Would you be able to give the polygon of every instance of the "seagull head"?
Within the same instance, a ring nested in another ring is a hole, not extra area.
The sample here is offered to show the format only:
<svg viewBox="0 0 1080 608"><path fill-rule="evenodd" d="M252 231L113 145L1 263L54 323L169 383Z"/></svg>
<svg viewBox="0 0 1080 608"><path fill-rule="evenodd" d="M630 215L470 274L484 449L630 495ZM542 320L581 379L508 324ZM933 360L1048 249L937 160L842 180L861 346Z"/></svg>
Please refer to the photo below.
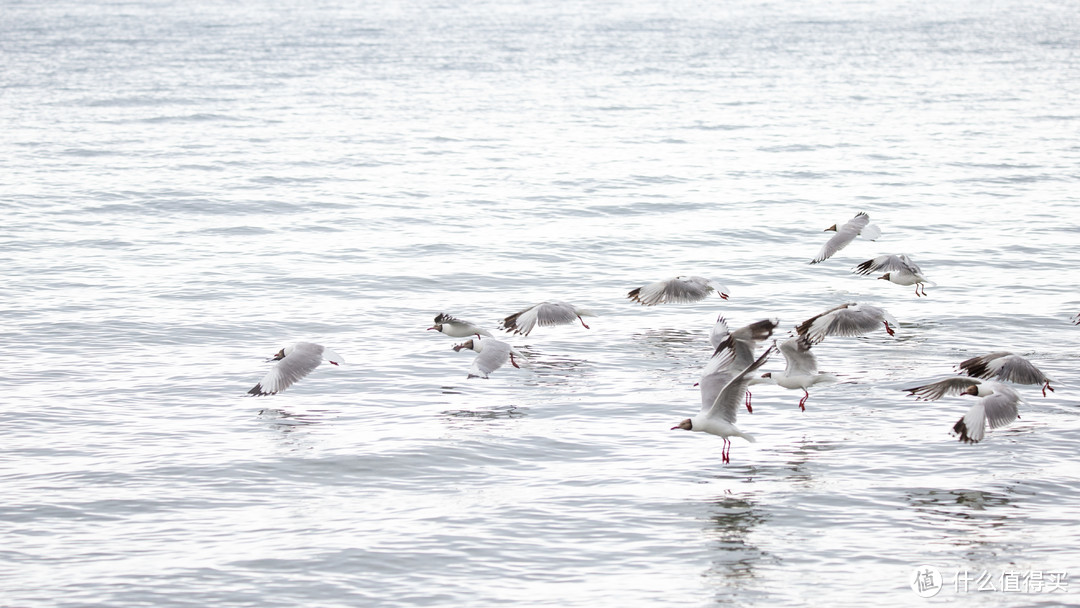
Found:
<svg viewBox="0 0 1080 608"><path fill-rule="evenodd" d="M474 340L471 339L459 344L452 347L455 352L458 352L463 349L474 349Z"/></svg>
<svg viewBox="0 0 1080 608"><path fill-rule="evenodd" d="M836 232L837 230L837 225L835 224L827 228L823 231L832 231Z"/></svg>
<svg viewBox="0 0 1080 608"><path fill-rule="evenodd" d="M879 277L879 280L890 280L890 273L885 273L883 276Z"/></svg>
<svg viewBox="0 0 1080 608"><path fill-rule="evenodd" d="M677 426L671 428L670 430L692 430L693 427L692 420L688 418L679 423Z"/></svg>
<svg viewBox="0 0 1080 608"><path fill-rule="evenodd" d="M266 361L277 361L282 359L288 355L292 350L292 346L281 349L275 355Z"/></svg>
<svg viewBox="0 0 1080 608"><path fill-rule="evenodd" d="M428 328L428 330L436 330L440 332L442 332L443 325L440 323Z"/></svg>
<svg viewBox="0 0 1080 608"><path fill-rule="evenodd" d="M766 372L761 375L761 378L767 378L771 379L772 377L772 373L770 372Z"/></svg>

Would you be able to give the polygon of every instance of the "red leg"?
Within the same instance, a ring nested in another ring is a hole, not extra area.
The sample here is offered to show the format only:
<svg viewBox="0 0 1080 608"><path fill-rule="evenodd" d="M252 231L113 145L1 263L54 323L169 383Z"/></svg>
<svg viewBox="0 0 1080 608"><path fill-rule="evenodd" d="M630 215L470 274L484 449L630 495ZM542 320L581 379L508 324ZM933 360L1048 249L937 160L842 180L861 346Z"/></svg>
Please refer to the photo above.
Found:
<svg viewBox="0 0 1080 608"><path fill-rule="evenodd" d="M584 327L587 329L591 329L589 327L583 320L580 316L578 316L579 320L583 326Z"/></svg>
<svg viewBox="0 0 1080 608"><path fill-rule="evenodd" d="M1046 394L1046 390L1048 389L1052 392L1055 392L1053 388L1050 386L1049 381L1046 381L1046 382L1042 390L1043 395L1045 398Z"/></svg>
<svg viewBox="0 0 1080 608"><path fill-rule="evenodd" d="M745 396L745 404L747 409L749 413L752 413L752 409L751 402L752 395L750 391L746 389Z"/></svg>
<svg viewBox="0 0 1080 608"><path fill-rule="evenodd" d="M513 353L509 353L511 354L509 355L511 364L516 368L520 368L520 367L516 362Z"/></svg>
<svg viewBox="0 0 1080 608"><path fill-rule="evenodd" d="M722 463L729 463L730 459L729 456L730 446L730 442L727 438L723 438L724 444L722 450Z"/></svg>
<svg viewBox="0 0 1080 608"><path fill-rule="evenodd" d="M895 331L889 326L888 321L884 321L884 323L886 330L890 336L891 336L895 335Z"/></svg>
<svg viewBox="0 0 1080 608"><path fill-rule="evenodd" d="M809 396L808 392L805 388L804 391L804 397L800 400L799 405L802 411L805 411L805 403Z"/></svg>

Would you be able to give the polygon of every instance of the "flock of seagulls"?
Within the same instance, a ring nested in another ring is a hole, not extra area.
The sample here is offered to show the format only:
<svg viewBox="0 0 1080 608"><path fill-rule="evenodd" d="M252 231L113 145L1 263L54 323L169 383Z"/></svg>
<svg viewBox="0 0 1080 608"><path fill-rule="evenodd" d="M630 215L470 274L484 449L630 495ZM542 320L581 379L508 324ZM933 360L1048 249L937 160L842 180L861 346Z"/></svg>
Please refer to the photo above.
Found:
<svg viewBox="0 0 1080 608"><path fill-rule="evenodd" d="M795 327L793 335L781 342L774 338L759 356L756 348L770 339L779 325L779 319L763 319L732 331L721 315L708 334L713 352L698 382L701 399L701 411L671 428L715 434L723 439L722 462L729 463L732 436L755 442L754 437L739 430L735 423L741 406L753 413L750 385L773 384L786 389L804 391L798 405L803 412L813 386L838 381L834 375L820 372L813 347L830 337L858 337L882 328L892 337L900 323L882 307L849 301L807 319ZM965 360L958 365L961 375L905 390L918 400L936 400L949 395L972 395L979 399L951 428L961 442L975 443L985 439L986 431L1007 425L1019 417L1020 394L1010 385L1040 385L1044 397L1052 380L1026 358L1003 350ZM477 324L440 312L429 329L466 341L451 347L456 352L468 349L476 353L468 372L468 378L484 378L508 363L517 369L527 360L524 355ZM317 368L325 360L336 366L344 359L322 345L304 342L283 348L270 359L278 362L248 393L259 397L279 393ZM635 288L627 293L627 298L644 306L698 302L714 293L726 301L731 291L721 283L699 276L680 276ZM506 316L498 328L512 335L528 336L536 327L577 324L589 329L583 317L597 316L590 311L562 301L545 301ZM915 296L926 296L925 284L933 285L908 254L884 254L858 264L852 272L862 275L885 273L878 278L902 286L915 286ZM859 213L847 223L825 229L835 232L809 264L823 263L859 237L873 241L883 234L866 213ZM776 351L785 358L785 371L760 373L760 369ZM1080 325L1080 313L1071 320Z"/></svg>

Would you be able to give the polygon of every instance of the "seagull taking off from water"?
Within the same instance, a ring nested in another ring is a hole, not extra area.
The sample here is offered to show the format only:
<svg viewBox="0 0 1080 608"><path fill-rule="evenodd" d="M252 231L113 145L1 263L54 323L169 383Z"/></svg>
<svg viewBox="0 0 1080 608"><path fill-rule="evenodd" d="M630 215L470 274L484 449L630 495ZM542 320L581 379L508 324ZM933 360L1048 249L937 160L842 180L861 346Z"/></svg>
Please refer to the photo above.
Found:
<svg viewBox="0 0 1080 608"><path fill-rule="evenodd" d="M1001 351L968 359L960 363L958 368L971 377L1013 382L1018 384L1033 385L1042 385L1042 395L1046 397L1046 390L1055 391L1050 385L1051 379L1024 357L1005 351Z"/></svg>
<svg viewBox="0 0 1080 608"><path fill-rule="evenodd" d="M818 344L828 336L856 336L871 332L883 323L887 332L891 336L895 334L893 327L900 325L891 314L879 307L853 302L848 302L820 314L805 321L795 328L798 335L806 337L810 344Z"/></svg>
<svg viewBox="0 0 1080 608"><path fill-rule="evenodd" d="M925 283L936 284L926 279L918 265L906 254L888 254L879 256L858 265L853 272L863 275L867 275L877 272L886 272L879 279L887 280L895 284L906 286L916 285L915 294L920 297L920 287L922 291L922 296L926 296Z"/></svg>
<svg viewBox="0 0 1080 608"><path fill-rule="evenodd" d="M336 366L344 360L337 354L321 345L307 342L301 342L282 349L267 361L279 361L264 377L256 386L249 390L248 394L259 396L270 395L283 391L294 383L307 375L317 367L325 360Z"/></svg>
<svg viewBox="0 0 1080 608"><path fill-rule="evenodd" d="M808 388L820 383L837 381L837 377L824 373L819 373L816 357L811 351L811 344L804 336L796 336L785 341L779 345L779 349L785 358L786 364L784 372L778 373L767 372L760 377L788 389L804 389L804 396L799 403L800 410L805 411L805 403L809 397Z"/></svg>
<svg viewBox="0 0 1080 608"><path fill-rule="evenodd" d="M536 326L549 326L573 323L575 319L581 322L582 326L589 329L581 317L586 316L597 316L592 312L561 301L550 301L535 305L513 314L505 318L502 323L502 328L506 331L527 336Z"/></svg>
<svg viewBox="0 0 1080 608"><path fill-rule="evenodd" d="M1019 417L1018 406L1021 400L1019 394L1011 388L999 382L987 381L960 376L905 390L920 400L936 400L947 394L956 395L970 395L981 397L953 427L953 433L959 435L960 442L977 443L985 437L987 424L992 429L1008 425Z"/></svg>
<svg viewBox="0 0 1080 608"><path fill-rule="evenodd" d="M881 230L875 225L869 224L870 218L866 213L860 212L854 218L838 228L835 224L824 231L833 231L837 233L825 243L815 258L809 264L816 264L829 258L852 242L858 236L873 241L881 236Z"/></svg>
<svg viewBox="0 0 1080 608"><path fill-rule="evenodd" d="M516 362L515 357L525 358L522 354L511 347L508 343L492 338L481 339L477 337L452 347L456 353L463 349L471 349L477 353L468 374L468 378L481 377L486 379L494 371L508 362L516 368L521 366Z"/></svg>
<svg viewBox="0 0 1080 608"><path fill-rule="evenodd" d="M729 437L738 436L750 442L755 442L754 437L739 430L735 425L738 409L747 384L755 371L762 366L773 352L771 345L761 356L744 369L736 370L729 365L711 371L707 368L700 381L700 387L702 406L698 415L684 420L671 429L705 432L722 437L724 443L721 454L723 463L729 463L731 443Z"/></svg>
<svg viewBox="0 0 1080 608"><path fill-rule="evenodd" d="M475 335L478 337L483 336L491 337L490 333L471 322L459 319L444 313L439 313L434 320L435 324L427 330L436 330L448 336L455 337L463 337Z"/></svg>
<svg viewBox="0 0 1080 608"><path fill-rule="evenodd" d="M704 299L714 290L722 299L727 300L731 291L723 285L706 278L698 276L681 276L653 283L631 290L628 294L628 298L645 306L652 306L663 303L673 303L696 302Z"/></svg>

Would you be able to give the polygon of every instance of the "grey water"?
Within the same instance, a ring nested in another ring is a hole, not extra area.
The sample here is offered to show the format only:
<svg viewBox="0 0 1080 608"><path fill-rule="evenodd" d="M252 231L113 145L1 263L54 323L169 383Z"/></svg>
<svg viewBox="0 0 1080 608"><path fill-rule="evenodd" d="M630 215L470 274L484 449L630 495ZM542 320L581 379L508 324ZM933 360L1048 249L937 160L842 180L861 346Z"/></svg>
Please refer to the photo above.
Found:
<svg viewBox="0 0 1080 608"><path fill-rule="evenodd" d="M691 1L318 2L31 1L0 0L0 320L0 606L752 606L1069 605L1080 588L1080 403L1077 269L1080 264L1080 2ZM883 306L901 322L896 334L829 339L815 348L821 366L841 382L814 388L802 413L799 391L754 386L754 410L737 421L757 442L733 441L730 464L720 463L720 437L668 429L698 411L697 379L710 353L708 330L720 314L734 326L779 316L782 339L798 322L848 300ZM901 389L954 374L960 360L1001 349L1026 355L1054 380L1055 393L1025 385L1020 419L975 445L960 444L948 431L972 402L968 397L916 402ZM528 356L528 365L467 380L471 354L427 327L443 311L495 329L501 317L552 298L597 312L588 325L552 327L505 338ZM297 340L322 343L344 356L274 397L247 397L278 349ZM625 298L633 287L681 274L710 276L731 287L731 299L645 308ZM881 253L910 253L934 283L921 298L913 290L851 273L852 266ZM821 265L807 263L830 235L822 230L861 211L883 230L877 242L858 240ZM942 576L937 595L922 599L911 577L926 565Z"/></svg>

